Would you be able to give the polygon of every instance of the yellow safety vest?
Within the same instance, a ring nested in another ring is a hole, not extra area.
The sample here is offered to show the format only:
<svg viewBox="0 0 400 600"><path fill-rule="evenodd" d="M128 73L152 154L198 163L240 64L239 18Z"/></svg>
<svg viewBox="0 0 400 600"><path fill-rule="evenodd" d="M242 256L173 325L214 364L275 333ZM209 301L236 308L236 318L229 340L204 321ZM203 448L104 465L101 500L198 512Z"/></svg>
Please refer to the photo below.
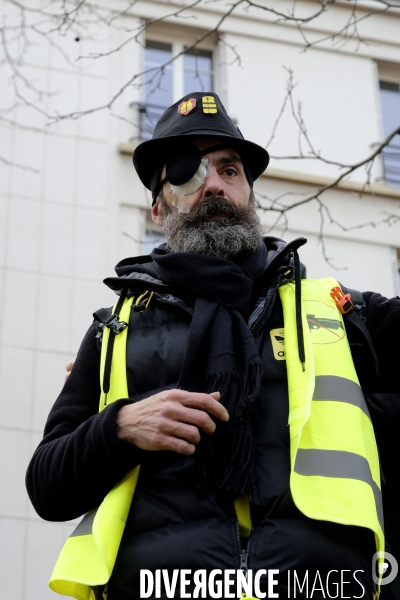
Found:
<svg viewBox="0 0 400 600"><path fill-rule="evenodd" d="M73 597L79 600L96 600L91 587L106 584L110 578L114 565L139 474L139 467L136 467L123 478L108 494L98 508L86 514L64 545L49 581L50 588L57 593ZM119 398L129 398L126 373L126 348L128 328L125 328L115 339L112 360L110 389L107 395L107 405ZM101 356L100 379L101 389L99 412L106 407L103 389L103 377L107 347L110 330L104 326ZM134 297L125 300L120 313L120 320L128 322Z"/></svg>
<svg viewBox="0 0 400 600"><path fill-rule="evenodd" d="M290 487L294 502L300 511L309 518L368 528L374 532L377 551L384 551L384 542L379 459L373 427L354 367L342 317L334 301L330 296L330 290L339 284L333 278L319 280L302 280L302 314L306 361L306 368L304 372L298 356L294 283L288 283L278 288L283 307L285 348L288 379L291 472ZM66 542L58 559L49 583L53 591L82 600L95 600L91 587L106 584L112 573L124 527L129 511L139 472L138 466L115 486L97 509L87 514ZM126 369L127 328L115 337L112 361L111 380L107 403L128 395ZM245 502L236 501L240 524L245 530L249 528L249 512ZM101 381L102 383L109 330L104 327L101 361ZM129 321L133 297L126 300L121 310L120 320ZM104 395L102 391L99 410L104 409Z"/></svg>

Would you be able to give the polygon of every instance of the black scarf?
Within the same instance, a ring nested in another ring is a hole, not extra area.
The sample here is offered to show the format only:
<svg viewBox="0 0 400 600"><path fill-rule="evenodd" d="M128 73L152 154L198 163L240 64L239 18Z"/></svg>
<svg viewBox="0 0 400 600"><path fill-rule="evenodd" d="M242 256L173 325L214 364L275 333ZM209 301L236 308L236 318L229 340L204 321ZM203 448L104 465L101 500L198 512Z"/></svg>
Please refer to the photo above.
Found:
<svg viewBox="0 0 400 600"><path fill-rule="evenodd" d="M144 265L146 271L160 279L179 293L195 299L194 310L184 361L178 386L188 391L211 393L218 390L221 394L221 401L231 417L227 423L216 420L217 430L210 436L203 436L196 449L197 478L199 491L203 491L208 483L228 492L235 497L239 497L247 487L253 461L253 438L249 414L254 405L261 384L262 368L261 360L252 335L247 325L254 284L258 282L264 273L267 261L267 250L263 243L260 250L235 262L195 253L167 253L163 247L154 249L151 255L153 263Z"/></svg>

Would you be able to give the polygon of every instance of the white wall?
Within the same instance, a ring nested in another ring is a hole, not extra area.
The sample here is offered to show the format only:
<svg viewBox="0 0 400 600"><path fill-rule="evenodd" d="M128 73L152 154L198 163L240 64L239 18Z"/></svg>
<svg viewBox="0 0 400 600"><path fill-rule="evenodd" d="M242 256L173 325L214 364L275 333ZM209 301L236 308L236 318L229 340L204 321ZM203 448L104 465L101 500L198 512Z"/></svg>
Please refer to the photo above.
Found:
<svg viewBox="0 0 400 600"><path fill-rule="evenodd" d="M54 561L71 525L44 523L37 517L24 491L24 473L33 451L40 439L47 414L62 385L65 363L75 352L96 308L113 305L114 297L101 282L120 258L140 252L139 244L122 235L125 230L137 241L142 235L150 196L143 188L134 172L130 158L119 154L117 146L133 134L130 124L103 111L77 120L65 120L54 126L45 126L47 119L29 107L22 106L7 116L29 128L13 127L0 121L0 154L12 161L38 169L39 173L0 165L0 445L3 459L0 465L0 589L4 597L16 600L44 600L55 596L46 587ZM400 46L395 26L400 20L383 17L373 29L366 23L367 36L380 38L380 44L361 48L359 55L347 50L337 52L328 47L301 53L299 34L293 28L272 24L272 17L241 14L224 23L223 38L239 51L244 68L222 64L230 52L221 45L218 79L231 116L236 117L245 136L261 144L266 143L283 98L286 74L281 65L293 67L298 84L294 95L303 102L305 117L314 146L334 159L353 161L367 154L370 142L381 139L374 58L400 60ZM336 226L326 226L326 249L336 265L348 268L337 273L327 266L316 243L319 223L315 205L294 211L285 239L305 233L310 242L300 251L311 278L332 274L351 287L376 289L391 296L395 290L390 247L399 246L399 226L360 229L344 235ZM54 96L44 97L43 108L50 113L63 113L103 104L140 68L141 49L133 44L104 60L88 60L72 67L56 50L38 42L30 51L24 72ZM383 210L398 210L398 200L368 195L362 201L353 194L338 191L327 194L326 201L335 216L349 224L382 219ZM296 131L290 118L285 115L270 151L278 155L296 151ZM259 191L274 197L286 192L303 192L314 187L263 177L256 186ZM134 5L135 15L125 18L129 28L137 25L139 17L162 15L171 10L168 2L147 2ZM330 176L332 168L320 163L287 161L274 164L280 168ZM140 88L131 86L111 111L129 120L133 115L128 103L140 97ZM196 28L212 26L219 17L217 6L210 2L197 11ZM72 58L98 48L94 42L75 42L68 36L59 41ZM6 105L12 103L12 91L5 67L0 72L2 93ZM128 34L118 29L102 42L103 51L124 40ZM332 20L322 24L328 29L333 27ZM271 214L262 217L271 225ZM341 19L341 8L334 18Z"/></svg>
<svg viewBox="0 0 400 600"><path fill-rule="evenodd" d="M75 353L97 307L113 305L115 296L101 283L104 277L111 274L114 265L121 256L120 202L132 200L134 181L132 165L127 166L117 151L117 144L130 136L130 126L109 116L104 112L74 121L68 120L51 127L44 127L46 119L33 110L24 106L14 110L8 117L29 128L13 127L0 122L0 153L12 162L28 166L38 171L10 168L0 162L0 443L2 454L0 504L0 588L4 597L14 600L51 598L56 596L46 587L56 557L72 525L45 523L36 515L25 492L24 479L28 462L41 438L47 415L62 386L66 363ZM131 56L124 53L101 62L88 62L82 69L71 66L53 49L42 43L29 54L24 74L54 96L44 98L43 109L62 113L85 109L108 100L110 93L119 88L126 73L136 66ZM11 86L8 75L3 67L1 88L11 101ZM63 49L75 57L79 44L62 38ZM121 111L128 117L132 116L124 100ZM79 52L91 52L87 44Z"/></svg>
<svg viewBox="0 0 400 600"><path fill-rule="evenodd" d="M317 200L313 200L287 213L287 222L281 219L276 227L272 228L278 216L277 212L263 211L262 217L270 234L289 240L295 237L304 236L309 240L308 244L300 249L301 260L307 265L307 276L312 278L327 276L335 277L349 287L363 291L372 290L391 297L399 293L398 274L393 265L392 249L399 246L399 223L392 225L386 222L388 214L399 214L400 193L394 198L365 194L361 197L357 192L334 189L323 195L323 204L329 212L325 210L321 214ZM255 187L261 206L270 207L270 202L265 199L279 199L282 204L290 205L296 201L308 198L316 193L316 186L278 180L267 176L259 179ZM325 247L325 253L331 260L324 260L322 243L318 241L323 218L323 240ZM329 215L337 222L330 223Z"/></svg>
<svg viewBox="0 0 400 600"><path fill-rule="evenodd" d="M321 49L312 49L305 54L300 47L255 38L249 39L242 36L227 35L225 39L241 56L242 68L236 65L228 70L229 112L239 118L239 125L244 135L264 146L269 139L275 122L278 117L285 96L288 73L283 67L293 69L296 86L293 95L296 111L298 102L302 103L304 120L307 127L309 137L315 149L329 160L350 164L362 159L371 152L370 143L381 139L379 112L377 105L377 84L373 60L355 55L347 56ZM276 137L268 149L272 155L285 156L298 154L298 127L288 106L278 126ZM338 168L316 161L271 160L271 166L283 169L297 170L335 176L338 172ZM361 180L365 174L356 172L353 177ZM380 174L379 163L373 173L373 177ZM303 143L303 151L306 156L310 149Z"/></svg>

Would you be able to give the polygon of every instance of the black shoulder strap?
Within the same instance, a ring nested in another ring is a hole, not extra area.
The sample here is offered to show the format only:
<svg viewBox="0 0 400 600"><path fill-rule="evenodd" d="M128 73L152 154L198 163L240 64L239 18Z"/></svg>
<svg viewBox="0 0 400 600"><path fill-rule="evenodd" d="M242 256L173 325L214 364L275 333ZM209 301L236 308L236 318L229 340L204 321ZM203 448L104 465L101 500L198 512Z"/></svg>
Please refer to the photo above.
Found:
<svg viewBox="0 0 400 600"><path fill-rule="evenodd" d="M376 376L379 377L379 367L378 360L374 346L366 324L366 304L362 294L360 291L347 288L341 284L340 285L345 294L349 293L351 295L351 299L354 305L353 309L344 315L344 320L350 322L361 331L367 342L375 363ZM400 600L400 580L397 575L394 580L388 585L391 591L395 600ZM383 483L385 480L381 465L381 476ZM386 551L391 552L390 547L386 541Z"/></svg>
<svg viewBox="0 0 400 600"><path fill-rule="evenodd" d="M345 287L345 286L340 283L340 287L345 294L350 294L354 307L354 309L359 316L366 322L366 304L363 296L361 291Z"/></svg>
<svg viewBox="0 0 400 600"><path fill-rule="evenodd" d="M93 314L94 318L105 327L109 328L110 330L106 354L103 381L104 404L107 405L107 397L110 387L110 381L112 358L113 349L115 337L128 326L128 323L119 320L119 315L127 294L128 289L123 289L116 305L114 312L110 314L109 309L100 309Z"/></svg>
<svg viewBox="0 0 400 600"><path fill-rule="evenodd" d="M345 322L351 322L361 332L365 339L367 343L375 364L375 374L377 378L380 375L378 358L375 350L373 342L365 322L361 316L356 313L354 309L343 315Z"/></svg>
<svg viewBox="0 0 400 600"><path fill-rule="evenodd" d="M375 374L377 378L380 375L378 358L375 349L374 345L366 324L366 304L362 294L359 290L348 288L340 284L342 291L346 294L350 294L353 305L352 309L350 311L343 315L344 320L353 324L363 336L367 344L374 362L375 368Z"/></svg>
<svg viewBox="0 0 400 600"><path fill-rule="evenodd" d="M125 295L121 294L118 302L116 308L115 313L112 313L112 310L104 308L99 309L93 313L94 319L104 326L110 329L114 334L118 335L128 324L124 322L119 320L119 313L122 305L120 302L122 297L124 301Z"/></svg>

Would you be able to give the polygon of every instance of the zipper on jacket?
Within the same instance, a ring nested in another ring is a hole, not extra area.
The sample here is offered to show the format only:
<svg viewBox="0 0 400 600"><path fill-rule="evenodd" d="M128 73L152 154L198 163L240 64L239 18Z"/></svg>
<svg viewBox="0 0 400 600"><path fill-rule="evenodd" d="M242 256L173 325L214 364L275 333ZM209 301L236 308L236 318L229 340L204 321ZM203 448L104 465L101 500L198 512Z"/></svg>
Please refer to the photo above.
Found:
<svg viewBox="0 0 400 600"><path fill-rule="evenodd" d="M268 290L266 297L264 301L252 314L249 319L248 324L250 331L253 331L265 314L276 291L279 285L279 281ZM179 307L192 316L194 312L192 308L187 305L184 301L171 295L162 295L158 293L155 293L155 297L158 302ZM257 309L261 308L259 315Z"/></svg>
<svg viewBox="0 0 400 600"><path fill-rule="evenodd" d="M257 311L254 312L250 317L248 322L249 330L252 332L264 316L266 312L270 305L271 301L274 296L277 289L279 285L279 281L271 287L268 291L260 312L259 314L254 317L254 315ZM252 322L252 317L254 319Z"/></svg>
<svg viewBox="0 0 400 600"><path fill-rule="evenodd" d="M192 316L193 316L193 309L187 305L181 300L171 295L168 295L168 299L165 295L163 295L156 293L155 296L156 300L159 302L179 307L186 311L186 312Z"/></svg>
<svg viewBox="0 0 400 600"><path fill-rule="evenodd" d="M240 527L239 518L235 503L234 502L234 507L236 518L236 528L240 559L240 565L239 567L247 578L248 566L248 558L249 554L250 540L253 529L251 514L251 498L249 493L248 495L249 510L250 524L250 531L245 548L242 547L242 543L240 533ZM243 594L243 589L241 593ZM243 595L241 596L243 599Z"/></svg>

